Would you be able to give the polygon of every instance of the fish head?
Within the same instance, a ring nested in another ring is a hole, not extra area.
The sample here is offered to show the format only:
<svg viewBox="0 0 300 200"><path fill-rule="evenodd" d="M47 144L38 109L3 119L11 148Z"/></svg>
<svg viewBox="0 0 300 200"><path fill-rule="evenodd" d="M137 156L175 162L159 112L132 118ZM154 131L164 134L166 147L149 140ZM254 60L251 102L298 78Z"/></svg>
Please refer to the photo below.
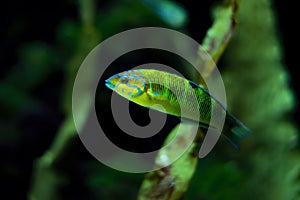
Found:
<svg viewBox="0 0 300 200"><path fill-rule="evenodd" d="M105 81L105 85L112 90L116 92L122 96L128 99L129 99L140 96L141 95L147 90L146 85L146 79L143 75L139 70L129 70L131 71L127 71L116 74L106 80Z"/></svg>

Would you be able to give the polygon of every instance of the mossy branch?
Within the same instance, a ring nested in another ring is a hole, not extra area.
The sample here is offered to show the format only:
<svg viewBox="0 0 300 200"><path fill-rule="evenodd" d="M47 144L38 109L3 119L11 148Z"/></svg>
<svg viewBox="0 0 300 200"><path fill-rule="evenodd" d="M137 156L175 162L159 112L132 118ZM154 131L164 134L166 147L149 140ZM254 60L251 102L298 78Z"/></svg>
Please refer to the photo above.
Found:
<svg viewBox="0 0 300 200"><path fill-rule="evenodd" d="M214 20L213 24L209 30L208 30L206 35L198 52L198 58L199 56L198 62L200 66L203 66L203 70L201 73L202 78L205 79L209 77L215 68L214 64L217 63L227 46L237 25L237 14L240 3L240 0L224 0L222 4L217 6L213 10L213 16ZM210 58L205 58L206 52L212 57ZM214 59L212 60L216 63L211 63L211 58Z"/></svg>

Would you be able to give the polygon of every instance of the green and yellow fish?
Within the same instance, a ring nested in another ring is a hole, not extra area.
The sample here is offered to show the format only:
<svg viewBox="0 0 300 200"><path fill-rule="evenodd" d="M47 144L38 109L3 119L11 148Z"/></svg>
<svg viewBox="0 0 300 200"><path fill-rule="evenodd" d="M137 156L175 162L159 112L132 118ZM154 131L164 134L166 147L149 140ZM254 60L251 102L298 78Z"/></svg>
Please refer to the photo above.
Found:
<svg viewBox="0 0 300 200"><path fill-rule="evenodd" d="M161 112L180 117L199 123L200 127L208 128L211 118L212 108L216 108L216 105L226 115L225 122L222 132L225 136L234 146L238 148L237 140L251 133L250 129L239 120L227 111L227 110L219 101L209 94L209 93L204 87L184 78L174 74L158 70L150 69L137 69L123 72L115 75L106 80L106 86L132 102L142 106L155 109ZM162 107L153 106L157 104L161 105ZM194 98L196 103L192 103ZM183 109L186 112L182 112ZM196 115L195 112L199 112Z"/></svg>

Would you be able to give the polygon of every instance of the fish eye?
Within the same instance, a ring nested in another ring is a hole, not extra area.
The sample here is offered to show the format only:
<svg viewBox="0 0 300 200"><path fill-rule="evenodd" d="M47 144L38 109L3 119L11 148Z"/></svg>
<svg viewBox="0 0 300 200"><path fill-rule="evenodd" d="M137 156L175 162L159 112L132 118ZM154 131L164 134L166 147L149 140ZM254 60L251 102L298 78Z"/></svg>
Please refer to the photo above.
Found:
<svg viewBox="0 0 300 200"><path fill-rule="evenodd" d="M127 84L129 80L127 78L123 78L119 80L121 81L120 82L123 84Z"/></svg>

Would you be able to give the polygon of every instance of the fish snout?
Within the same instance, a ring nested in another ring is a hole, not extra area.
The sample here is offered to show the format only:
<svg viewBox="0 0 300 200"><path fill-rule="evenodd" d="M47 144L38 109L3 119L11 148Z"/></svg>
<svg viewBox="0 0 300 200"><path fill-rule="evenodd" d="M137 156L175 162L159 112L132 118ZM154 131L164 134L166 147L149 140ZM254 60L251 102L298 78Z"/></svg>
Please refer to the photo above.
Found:
<svg viewBox="0 0 300 200"><path fill-rule="evenodd" d="M119 78L115 76L113 76L105 80L105 85L110 89L114 89L118 83L119 82Z"/></svg>

